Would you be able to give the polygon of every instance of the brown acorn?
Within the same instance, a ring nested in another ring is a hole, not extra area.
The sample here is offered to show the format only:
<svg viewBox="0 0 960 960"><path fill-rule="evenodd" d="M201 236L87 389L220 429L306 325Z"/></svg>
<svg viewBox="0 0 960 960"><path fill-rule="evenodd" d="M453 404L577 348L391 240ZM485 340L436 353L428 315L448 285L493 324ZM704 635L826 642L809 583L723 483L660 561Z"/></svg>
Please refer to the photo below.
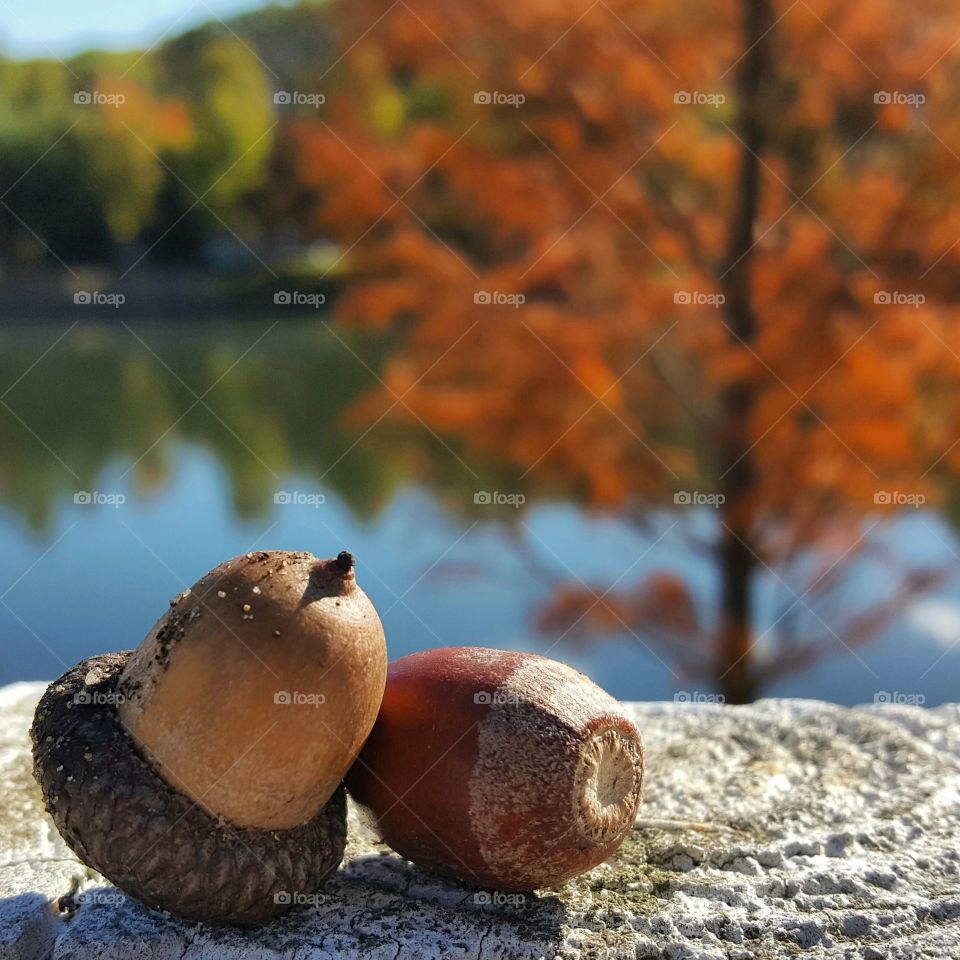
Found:
<svg viewBox="0 0 960 960"><path fill-rule="evenodd" d="M272 551L246 555L221 565L179 596L136 651L89 658L49 686L38 706L32 731L36 774L48 809L62 835L82 860L142 902L192 919L250 925L265 921L310 898L341 860L346 838L345 799L340 783L375 718L387 670L383 631L373 606L357 586L349 553L324 562L308 554Z"/></svg>
<svg viewBox="0 0 960 960"><path fill-rule="evenodd" d="M581 674L561 663L534 655L481 648L448 648L415 654L391 663L382 706L375 727L345 781L352 796L368 813L373 826L394 850L417 864L474 886L510 891L555 887L611 857L632 829L642 794L643 748L639 732L614 699Z"/></svg>
<svg viewBox="0 0 960 960"><path fill-rule="evenodd" d="M373 605L357 585L352 554L342 553L334 560L320 560L308 553L262 551L222 563L176 599L128 662L121 679L120 719L163 778L211 814L241 825L282 830L305 822L319 810L341 782L376 719L386 679L387 659L383 630Z"/></svg>

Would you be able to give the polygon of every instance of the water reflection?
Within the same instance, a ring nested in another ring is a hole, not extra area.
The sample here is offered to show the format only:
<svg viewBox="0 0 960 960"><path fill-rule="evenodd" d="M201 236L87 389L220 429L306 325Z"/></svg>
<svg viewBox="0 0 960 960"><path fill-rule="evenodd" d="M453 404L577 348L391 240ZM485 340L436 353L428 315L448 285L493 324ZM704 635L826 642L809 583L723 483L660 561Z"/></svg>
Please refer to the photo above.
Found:
<svg viewBox="0 0 960 960"><path fill-rule="evenodd" d="M642 631L610 630L605 643L577 644L565 630L537 632L536 621L559 578L571 577L609 586L629 570L631 582L659 570L682 576L705 611L716 593L713 564L677 537L659 537L677 518L655 515L644 531L622 518L589 514L570 502L534 502L528 511L478 508L472 500L481 472L484 486L496 486L496 476L425 431L350 422L345 413L373 382L390 343L347 339L317 323L274 325L267 321L231 327L49 327L0 333L0 441L4 454L0 467L0 683L23 678L50 678L84 655L138 644L172 595L226 557L258 547L281 546L331 555L346 547L359 554L361 580L383 614L393 657L440 644L477 644L537 650L571 661L623 698L665 698L710 686L679 673L673 656ZM917 604L869 647L844 647L769 686L768 694L814 696L850 703L874 700L878 692L901 693L923 690L928 704L957 698L960 662L954 641L960 634L960 598L943 591ZM883 533L897 551L928 563L955 563L952 531L933 514L915 514ZM883 571L866 566L850 580L850 602L884 596ZM776 658L777 628L762 636L760 655ZM761 590L762 622L773 624L777 608ZM82 490L101 503L75 503Z"/></svg>
<svg viewBox="0 0 960 960"><path fill-rule="evenodd" d="M318 323L279 325L267 322L230 328L87 327L31 329L5 332L0 343L0 384L11 385L4 397L5 414L0 420L0 441L6 454L0 470L0 501L25 518L33 531L48 530L55 504L79 490L92 490L107 464L122 463L121 480L129 478L137 495L163 490L171 480L171 454L178 442L194 443L211 451L226 472L233 508L240 519L265 515L282 476L300 472L335 490L359 516L370 516L385 503L395 485L409 476L410 458L385 429L373 430L358 444L358 430L343 427L343 413L374 379L384 345L347 338ZM449 468L443 457L428 451L438 471Z"/></svg>

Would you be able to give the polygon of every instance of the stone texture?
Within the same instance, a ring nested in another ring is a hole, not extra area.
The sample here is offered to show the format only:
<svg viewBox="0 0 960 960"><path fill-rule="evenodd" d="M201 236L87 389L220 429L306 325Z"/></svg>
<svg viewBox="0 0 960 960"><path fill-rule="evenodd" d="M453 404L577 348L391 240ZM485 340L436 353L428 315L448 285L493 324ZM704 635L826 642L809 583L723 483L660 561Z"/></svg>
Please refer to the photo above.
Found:
<svg viewBox="0 0 960 960"><path fill-rule="evenodd" d="M374 843L351 813L351 838L344 867L312 906L253 933L188 924L143 909L75 860L43 812L32 780L27 732L41 684L19 684L0 690L0 959L135 958L144 960L362 957L421 960L432 958L662 958L666 960L744 960L791 956L887 960L960 957L960 706L926 710L885 705L851 710L817 702L768 700L745 708L663 703L630 705L648 748L647 798L640 815L650 821L679 819L710 824L713 830L677 829L666 824L638 828L616 858L556 892L529 896L479 894L433 878Z"/></svg>

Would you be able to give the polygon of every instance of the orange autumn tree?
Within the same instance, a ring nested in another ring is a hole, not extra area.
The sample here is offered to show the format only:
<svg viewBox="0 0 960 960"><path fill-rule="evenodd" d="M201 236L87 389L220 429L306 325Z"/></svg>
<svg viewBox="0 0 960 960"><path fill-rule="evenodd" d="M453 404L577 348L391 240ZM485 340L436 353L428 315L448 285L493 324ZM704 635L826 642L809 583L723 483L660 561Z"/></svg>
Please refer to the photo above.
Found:
<svg viewBox="0 0 960 960"><path fill-rule="evenodd" d="M681 670L709 675L732 702L752 699L763 685L839 643L851 646L872 635L904 599L933 582L931 571L908 571L880 608L827 619L817 609L854 557L873 547L863 517L907 496L936 496L960 463L956 412L960 195L960 115L957 111L960 9L934 0L908 6L885 0L852 6L828 0L661 3L600 0L592 5L558 0L406 0L394 5L358 0L335 8L342 57L326 77L327 110L292 130L310 232L339 241L349 282L338 311L342 321L397 332L404 344L385 370L385 387L360 411L371 424L388 411L508 464L538 491L575 491L591 503L637 515L707 494L720 504L704 554L716 562L718 615L705 624L682 577L666 572L609 586L561 585L540 624L564 636L629 630L646 642L665 645ZM814 614L812 635L787 637L773 658L758 643L756 589L764 577L787 591L786 613L798 606Z"/></svg>

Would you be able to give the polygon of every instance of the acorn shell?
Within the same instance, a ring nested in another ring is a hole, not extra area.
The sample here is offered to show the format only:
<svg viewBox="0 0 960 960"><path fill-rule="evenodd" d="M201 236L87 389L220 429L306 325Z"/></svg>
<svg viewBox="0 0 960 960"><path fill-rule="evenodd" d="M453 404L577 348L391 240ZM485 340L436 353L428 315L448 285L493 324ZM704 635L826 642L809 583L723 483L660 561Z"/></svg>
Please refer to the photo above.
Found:
<svg viewBox="0 0 960 960"><path fill-rule="evenodd" d="M420 865L474 886L513 891L555 887L611 857L632 828L643 790L643 747L639 732L615 700L580 673L559 662L527 654L480 648L450 648L415 654L391 663L381 711L372 733L345 781L352 796L367 812L373 827L394 850Z"/></svg>
<svg viewBox="0 0 960 960"><path fill-rule="evenodd" d="M296 828L274 831L240 827L210 816L159 777L121 726L116 711L118 680L131 652L95 656L79 663L47 688L37 708L31 732L34 754L34 774L41 787L45 805L61 834L80 859L148 907L162 909L191 920L242 925L258 925L286 912L306 895L316 892L342 859L346 837L345 795L341 787L316 817Z"/></svg>
<svg viewBox="0 0 960 960"><path fill-rule="evenodd" d="M383 628L373 605L356 582L353 556L345 552L335 559L320 559L308 553L276 550L255 552L223 562L175 599L132 656L123 673L120 688L125 701L117 708L121 721L162 778L209 813L252 828L286 830L311 820L338 788L376 720L386 678L387 652Z"/></svg>

